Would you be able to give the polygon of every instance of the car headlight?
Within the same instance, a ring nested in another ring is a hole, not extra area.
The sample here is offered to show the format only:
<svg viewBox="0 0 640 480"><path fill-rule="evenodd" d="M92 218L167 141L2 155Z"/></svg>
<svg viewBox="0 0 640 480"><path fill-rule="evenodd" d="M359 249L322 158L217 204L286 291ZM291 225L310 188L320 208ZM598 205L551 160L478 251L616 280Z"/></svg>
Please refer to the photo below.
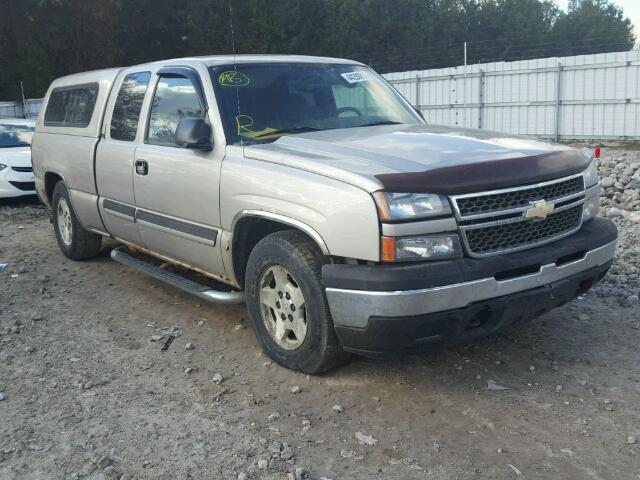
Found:
<svg viewBox="0 0 640 480"><path fill-rule="evenodd" d="M7 168L7 165L0 163L0 171L5 170L3 169Z"/></svg>
<svg viewBox="0 0 640 480"><path fill-rule="evenodd" d="M381 261L390 262L416 261L429 260L439 260L453 258L458 258L462 256L462 252L459 238L457 234L449 234L445 235L401 237L389 237L385 236L381 237Z"/></svg>
<svg viewBox="0 0 640 480"><path fill-rule="evenodd" d="M432 217L451 214L451 209L447 199L439 195L423 193L395 193L378 191L373 194L379 212L380 220L386 221L416 219Z"/></svg>
<svg viewBox="0 0 640 480"><path fill-rule="evenodd" d="M598 172L597 167L597 161L594 157L586 170L584 170L583 175L585 188L591 187L597 184L599 180Z"/></svg>

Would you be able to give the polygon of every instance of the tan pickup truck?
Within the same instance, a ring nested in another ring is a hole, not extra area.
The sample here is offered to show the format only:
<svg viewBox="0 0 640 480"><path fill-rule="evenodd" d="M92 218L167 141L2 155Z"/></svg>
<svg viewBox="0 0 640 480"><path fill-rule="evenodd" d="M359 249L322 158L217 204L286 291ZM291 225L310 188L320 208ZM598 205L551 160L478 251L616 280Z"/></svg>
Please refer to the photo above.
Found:
<svg viewBox="0 0 640 480"><path fill-rule="evenodd" d="M617 233L613 223L597 217L599 189L593 152L500 133L429 125L381 76L362 64L347 60L315 57L242 55L176 59L129 67L76 74L55 80L48 90L32 144L36 189L41 199L51 207L55 235L63 254L78 261L98 255L103 237L111 237L124 245L110 252L113 259L205 299L223 303L246 302L255 333L266 353L282 365L308 373L322 372L348 361L350 353L372 356L428 350L500 332L512 324L533 318L582 294L605 275L612 261Z"/></svg>

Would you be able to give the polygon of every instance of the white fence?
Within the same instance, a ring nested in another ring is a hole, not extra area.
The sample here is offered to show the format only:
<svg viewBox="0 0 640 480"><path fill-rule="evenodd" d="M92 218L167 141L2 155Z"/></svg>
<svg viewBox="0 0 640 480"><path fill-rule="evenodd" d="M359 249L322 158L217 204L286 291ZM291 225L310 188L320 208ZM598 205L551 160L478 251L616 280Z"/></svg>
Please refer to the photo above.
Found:
<svg viewBox="0 0 640 480"><path fill-rule="evenodd" d="M391 73L383 75L414 105L418 107L429 121L437 124L494 130L504 132L560 139L614 139L631 140L640 138L640 51L634 51L471 65L432 70Z"/></svg>
<svg viewBox="0 0 640 480"><path fill-rule="evenodd" d="M43 99L27 99L24 103L20 102L0 102L0 118L7 117L33 118L37 117L39 111L43 103Z"/></svg>

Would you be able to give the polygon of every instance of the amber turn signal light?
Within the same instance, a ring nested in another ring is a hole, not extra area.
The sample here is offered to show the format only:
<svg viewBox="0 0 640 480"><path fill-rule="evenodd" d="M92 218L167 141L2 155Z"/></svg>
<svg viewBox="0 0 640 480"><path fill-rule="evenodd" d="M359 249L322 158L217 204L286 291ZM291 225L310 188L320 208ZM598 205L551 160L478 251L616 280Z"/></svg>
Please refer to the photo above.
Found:
<svg viewBox="0 0 640 480"><path fill-rule="evenodd" d="M381 260L385 262L396 262L396 241L395 237L381 236Z"/></svg>

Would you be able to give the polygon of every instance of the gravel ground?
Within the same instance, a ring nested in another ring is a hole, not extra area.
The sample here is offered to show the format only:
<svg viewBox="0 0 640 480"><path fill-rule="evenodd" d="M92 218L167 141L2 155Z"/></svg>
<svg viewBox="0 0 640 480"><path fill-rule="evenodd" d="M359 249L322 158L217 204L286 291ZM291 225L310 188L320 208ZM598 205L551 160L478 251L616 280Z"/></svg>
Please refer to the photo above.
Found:
<svg viewBox="0 0 640 480"><path fill-rule="evenodd" d="M604 211L622 231L618 259L606 281L583 297L505 335L432 354L382 361L356 358L350 365L325 375L310 377L283 369L262 356L246 320L245 308L201 304L198 300L108 260L108 249L96 260L76 263L66 259L57 250L46 211L31 201L0 204L0 263L8 263L0 272L0 479L290 479L512 479L517 478L640 479L640 325L638 253L640 231L632 181L640 176L640 151L606 150L602 173L615 179L603 198ZM160 351L164 341L151 341L171 331L177 336L166 351Z"/></svg>

